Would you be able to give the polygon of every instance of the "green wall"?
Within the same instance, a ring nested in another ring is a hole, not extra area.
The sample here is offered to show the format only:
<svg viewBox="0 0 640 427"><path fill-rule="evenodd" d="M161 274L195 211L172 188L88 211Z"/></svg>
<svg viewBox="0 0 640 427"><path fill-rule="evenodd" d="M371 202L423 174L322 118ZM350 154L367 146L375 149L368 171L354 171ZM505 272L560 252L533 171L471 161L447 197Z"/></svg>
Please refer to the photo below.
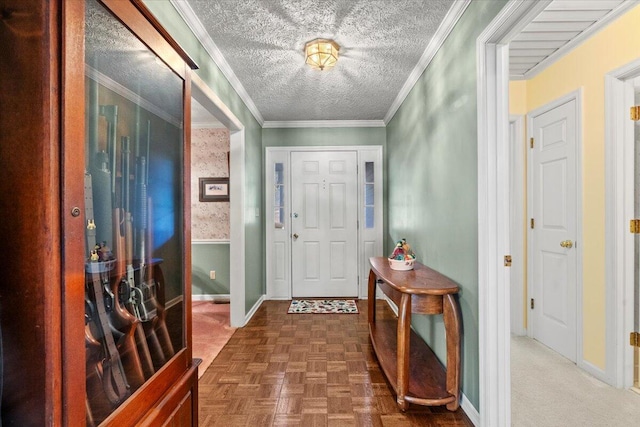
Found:
<svg viewBox="0 0 640 427"><path fill-rule="evenodd" d="M463 392L475 407L479 409L479 334L478 317L477 132L476 39L507 1L473 1L387 127L388 229L386 252L392 251L390 243L405 237L416 252L418 260L448 276L460 286L459 300L463 319L462 384ZM413 327L432 347L441 360L445 360L446 350L442 316L431 317L415 315L412 320Z"/></svg>
<svg viewBox="0 0 640 427"><path fill-rule="evenodd" d="M252 308L265 291L264 266L264 235L262 216L256 218L255 213L262 205L262 194L263 190L262 173L263 157L261 127L220 70L172 5L167 1L144 0L145 4L169 33L200 67L196 72L245 126L245 249L245 314ZM231 261L232 269L235 264Z"/></svg>
<svg viewBox="0 0 640 427"><path fill-rule="evenodd" d="M459 297L463 319L462 383L464 393L475 407L479 407L477 239L477 146L476 57L476 38L504 5L507 0L473 1L438 53L386 128L261 129L240 98L169 2L145 0L146 4L165 27L201 67L196 73L202 78L245 125L246 137L245 157L246 175L245 203L246 263L246 312L250 309L264 292L264 251L262 215L255 217L255 209L263 207L263 156L265 147L303 145L381 145L385 147L385 238L386 252L390 252L393 242L404 237L411 243L421 261L448 276L458 283L461 289ZM413 326L433 347L442 360L445 353L442 317L413 316Z"/></svg>
<svg viewBox="0 0 640 427"><path fill-rule="evenodd" d="M192 245L192 281L193 285L192 290L193 295L209 295L230 294L230 260L229 243L198 243ZM211 280L209 274L211 270L216 270L216 280Z"/></svg>

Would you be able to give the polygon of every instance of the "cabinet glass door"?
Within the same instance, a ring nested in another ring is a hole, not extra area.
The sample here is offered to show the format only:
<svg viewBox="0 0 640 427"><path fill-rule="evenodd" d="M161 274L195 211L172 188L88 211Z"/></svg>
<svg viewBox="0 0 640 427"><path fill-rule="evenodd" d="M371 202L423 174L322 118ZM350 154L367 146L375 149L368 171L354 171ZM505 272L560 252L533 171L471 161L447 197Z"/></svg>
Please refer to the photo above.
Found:
<svg viewBox="0 0 640 427"><path fill-rule="evenodd" d="M86 78L85 201L83 214L85 219L85 345L86 349L87 425L98 425L148 380L185 345L183 329L184 238L183 227L183 115L184 81L96 0L86 1L85 52Z"/></svg>

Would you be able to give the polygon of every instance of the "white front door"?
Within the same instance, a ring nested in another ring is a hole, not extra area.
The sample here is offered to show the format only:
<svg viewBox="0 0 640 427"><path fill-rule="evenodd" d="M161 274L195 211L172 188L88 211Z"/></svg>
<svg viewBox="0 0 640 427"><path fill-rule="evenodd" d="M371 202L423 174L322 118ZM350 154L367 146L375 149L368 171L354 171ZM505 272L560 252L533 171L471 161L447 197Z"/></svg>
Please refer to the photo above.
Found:
<svg viewBox="0 0 640 427"><path fill-rule="evenodd" d="M531 229L531 286L533 306L530 310L533 337L572 361L576 362L577 274L577 255L576 246L577 226L576 161L577 155L576 100L573 99L552 109L531 116L530 123L534 146L530 149L531 163L530 211L532 220Z"/></svg>
<svg viewBox="0 0 640 427"><path fill-rule="evenodd" d="M291 152L291 174L292 195L291 206L292 297L358 297L357 273L358 265L357 234L357 153L352 151L336 152L307 152Z"/></svg>

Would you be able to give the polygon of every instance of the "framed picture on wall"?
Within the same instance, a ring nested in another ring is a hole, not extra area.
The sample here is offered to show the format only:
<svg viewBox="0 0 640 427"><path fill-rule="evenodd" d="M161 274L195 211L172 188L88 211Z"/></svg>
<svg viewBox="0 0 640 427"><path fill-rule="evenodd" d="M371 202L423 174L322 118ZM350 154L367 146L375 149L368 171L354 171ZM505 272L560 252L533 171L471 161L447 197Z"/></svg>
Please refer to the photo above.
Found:
<svg viewBox="0 0 640 427"><path fill-rule="evenodd" d="M229 177L219 178L209 178L199 178L199 202L221 202L230 200L229 187Z"/></svg>

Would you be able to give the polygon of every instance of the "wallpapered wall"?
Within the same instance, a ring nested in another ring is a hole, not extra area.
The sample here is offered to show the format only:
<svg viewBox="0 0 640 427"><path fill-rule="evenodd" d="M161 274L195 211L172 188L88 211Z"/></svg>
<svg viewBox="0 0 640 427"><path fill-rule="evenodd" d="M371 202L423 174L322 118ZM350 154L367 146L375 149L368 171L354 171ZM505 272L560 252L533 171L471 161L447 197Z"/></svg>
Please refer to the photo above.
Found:
<svg viewBox="0 0 640 427"><path fill-rule="evenodd" d="M229 223L230 207L230 202L199 202L199 177L229 177L229 170L227 160L227 155L230 145L229 133L228 129L207 128L209 129L192 129L191 144L191 166L192 170L191 179L192 240L228 240L230 236L230 227Z"/></svg>

